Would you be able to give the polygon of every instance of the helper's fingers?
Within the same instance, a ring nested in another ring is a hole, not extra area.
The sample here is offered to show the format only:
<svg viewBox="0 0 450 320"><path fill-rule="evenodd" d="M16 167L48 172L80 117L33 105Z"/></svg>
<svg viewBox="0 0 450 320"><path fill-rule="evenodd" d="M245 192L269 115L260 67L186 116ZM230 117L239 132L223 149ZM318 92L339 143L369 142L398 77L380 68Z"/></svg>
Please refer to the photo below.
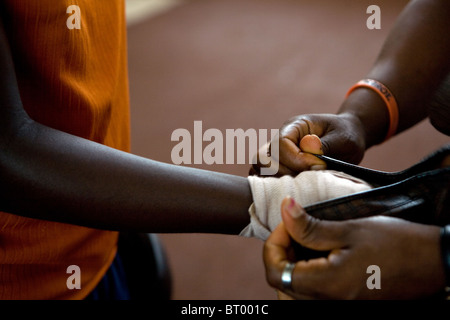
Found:
<svg viewBox="0 0 450 320"><path fill-rule="evenodd" d="M290 244L292 240L287 232L282 222L272 233L266 241L264 245L263 256L264 263L266 270L266 277L267 281L271 286L289 294L289 296L299 299L305 299L316 298L318 290L322 289L325 283L330 279L329 283L333 283L332 278L332 270L330 261L326 258L315 259L307 261L299 261L295 263L295 267L292 276L292 285L290 289L284 287L282 281L282 274L285 267L288 262L292 261L289 257Z"/></svg>
<svg viewBox="0 0 450 320"><path fill-rule="evenodd" d="M348 222L327 221L317 219L307 214L305 210L292 198L286 197L281 204L282 218L286 230L292 239L303 246L314 250L323 251L329 251L335 249L339 249L347 246L347 235L351 229Z"/></svg>
<svg viewBox="0 0 450 320"><path fill-rule="evenodd" d="M285 166L279 163L279 159L278 155L271 156L271 144L267 143L258 150L257 154L254 155L252 161L252 165L249 171L249 175L256 175L261 176L261 169L264 168L276 167L278 169L277 173L272 176L278 176L289 175L294 176L298 173L291 170Z"/></svg>
<svg viewBox="0 0 450 320"><path fill-rule="evenodd" d="M280 142L279 146L280 154L280 163L292 170L298 173L302 171L309 170L314 166L321 165L324 170L325 166L325 162L308 153L323 154L320 150L321 146L316 143L320 143L320 139L317 138L323 133L322 125L317 125L312 121L302 118L297 117L284 125L280 131ZM314 135L314 137L309 137L302 143L302 141L305 137ZM302 150L304 146L308 150Z"/></svg>
<svg viewBox="0 0 450 320"><path fill-rule="evenodd" d="M283 223L280 224L271 234L264 244L263 255L264 264L266 269L266 275L267 281L271 284L276 283L280 274L280 270L288 260L288 252L291 242L289 235L284 227Z"/></svg>
<svg viewBox="0 0 450 320"><path fill-rule="evenodd" d="M285 125L281 130L279 135L273 138L271 142L261 147L253 158L252 162L253 164L249 172L250 175L260 175L262 168L274 167L279 169L275 176L290 175L294 176L303 171L308 170L317 170L326 168L325 162L317 158L312 154L323 154L322 144L320 138L316 135L311 133L311 128L315 126L309 121L303 120L298 120ZM273 143L277 143L277 146L273 148Z"/></svg>
<svg viewBox="0 0 450 320"><path fill-rule="evenodd" d="M302 138L299 145L301 150L304 152L315 154L323 155L322 144L320 138L316 135L310 134L312 135L307 135Z"/></svg>
<svg viewBox="0 0 450 320"><path fill-rule="evenodd" d="M337 272L333 260L340 260L339 253L333 254L336 259L322 258L296 262L292 275L292 281L290 287L286 288L283 283L282 277L285 267L289 261L285 260L274 263L269 259L265 259L266 269L266 275L268 283L273 287L285 293L290 297L297 299L307 299L328 298L334 296L333 291L333 283L335 283ZM267 250L266 257L269 257L271 254L269 246L264 248Z"/></svg>
<svg viewBox="0 0 450 320"><path fill-rule="evenodd" d="M296 144L293 140L285 137L280 140L280 156L279 154L280 163L288 168L293 171L297 173L307 170L316 169L325 169L326 167L325 162L321 160L312 154L311 155L309 150L313 150L317 148L317 141L312 141L310 136L305 137L307 142L303 144L307 147L308 150L302 150L300 144Z"/></svg>
<svg viewBox="0 0 450 320"><path fill-rule="evenodd" d="M296 298L302 299L326 297L334 291L333 284L340 264L347 248L347 236L349 228L347 223L318 220L308 215L302 207L289 197L282 202L282 215L283 221L267 240L264 247L264 261L266 268L266 277L270 285L283 291ZM292 248L291 241L295 241L306 247L316 250L331 251L327 257L295 262L295 267L292 276L292 284L290 289L284 288L281 279L284 268L289 261L289 253Z"/></svg>
<svg viewBox="0 0 450 320"><path fill-rule="evenodd" d="M274 176L280 176L287 175L296 176L299 172L307 170L321 170L326 168L326 163L309 153L318 154L322 154L320 138L315 135L306 135L300 142L300 147L296 145L289 139L279 141L280 145L279 151L275 154L271 147L271 142L265 145L259 149L257 154L254 155L252 162L253 164L249 171L249 175L261 175L261 168L277 167L278 171Z"/></svg>

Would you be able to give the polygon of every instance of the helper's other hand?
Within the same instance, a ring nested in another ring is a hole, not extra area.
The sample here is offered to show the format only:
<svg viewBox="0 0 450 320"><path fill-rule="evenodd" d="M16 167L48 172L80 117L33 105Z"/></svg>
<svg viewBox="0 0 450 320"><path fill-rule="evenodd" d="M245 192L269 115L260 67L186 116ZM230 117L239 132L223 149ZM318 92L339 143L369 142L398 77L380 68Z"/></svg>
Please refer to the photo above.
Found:
<svg viewBox="0 0 450 320"><path fill-rule="evenodd" d="M392 217L381 216L343 221L323 221L310 216L292 198L285 198L282 204L282 217L283 221L267 240L264 247L264 260L268 284L297 299L411 299L428 297L440 292L445 287L445 278L440 249L440 227L419 224ZM315 250L330 252L326 257L297 261L293 257L292 241L296 241L303 246ZM290 288L284 288L281 279L283 270L289 261L295 262ZM379 288L369 289L368 282L371 282L372 271L368 273L368 266L379 266Z"/></svg>
<svg viewBox="0 0 450 320"><path fill-rule="evenodd" d="M308 170L323 169L325 164L309 153L322 154L352 163L358 163L362 160L365 150L364 131L358 118L348 113L336 114L318 114L302 115L291 118L281 127L279 137L279 155L278 159L279 165L278 176L287 175L295 176L300 172ZM265 158L264 161L255 161L250 171L251 175L259 174L261 167L269 166L262 163L269 163ZM303 140L309 136L318 136L320 143L319 147L313 139ZM264 146L265 150L270 154L270 148ZM264 157L265 152L258 153Z"/></svg>

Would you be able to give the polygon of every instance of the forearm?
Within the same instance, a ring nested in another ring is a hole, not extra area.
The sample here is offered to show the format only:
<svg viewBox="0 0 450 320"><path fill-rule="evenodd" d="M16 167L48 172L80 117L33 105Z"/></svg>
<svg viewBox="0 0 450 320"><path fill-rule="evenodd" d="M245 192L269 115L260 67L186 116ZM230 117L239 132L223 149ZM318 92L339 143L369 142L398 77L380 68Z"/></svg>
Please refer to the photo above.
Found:
<svg viewBox="0 0 450 320"><path fill-rule="evenodd" d="M2 146L0 179L1 183L0 210L30 217L112 230L136 230L148 232L199 232L236 234L249 223L248 208L252 201L249 185L246 178L160 163L123 152L31 122L21 127L6 149Z"/></svg>
<svg viewBox="0 0 450 320"><path fill-rule="evenodd" d="M385 84L395 96L399 109L399 123L397 133L405 130L423 119L427 116L427 102L450 70L450 39L447 35L450 29L450 2L443 0L417 0L411 2L403 11L389 35L373 67L367 75L367 78L375 79ZM344 102L338 113L350 113L357 116L365 130L366 147L382 142L387 131L389 118L385 104L377 94L369 89L361 88L352 93Z"/></svg>
<svg viewBox="0 0 450 320"><path fill-rule="evenodd" d="M249 222L248 208L253 200L247 178L160 163L116 150L39 124L29 118L22 106L13 64L7 41L0 22L0 210L33 218L50 220L112 230L136 230L148 232L178 232L239 233Z"/></svg>

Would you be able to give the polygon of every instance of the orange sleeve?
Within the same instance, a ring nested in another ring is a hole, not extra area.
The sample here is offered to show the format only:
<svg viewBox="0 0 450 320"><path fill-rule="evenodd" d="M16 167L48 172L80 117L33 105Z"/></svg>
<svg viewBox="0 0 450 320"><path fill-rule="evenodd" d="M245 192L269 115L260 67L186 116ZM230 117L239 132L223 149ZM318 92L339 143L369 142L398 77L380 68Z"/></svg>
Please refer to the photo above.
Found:
<svg viewBox="0 0 450 320"><path fill-rule="evenodd" d="M57 1L51 0L28 1L24 0L4 0L0 6L15 65L22 101L27 112L34 120L50 127L125 151L129 151L129 100L127 66L125 6L123 0L92 1L88 0ZM37 220L0 212L0 299L81 299L88 295L105 273L113 259L117 248L117 232L102 231L65 224ZM68 289L65 282L70 275L66 271L70 265L79 265L81 273L81 289ZM68 28L67 21L79 17L79 28ZM77 17L66 9L71 5L77 5L80 10Z"/></svg>

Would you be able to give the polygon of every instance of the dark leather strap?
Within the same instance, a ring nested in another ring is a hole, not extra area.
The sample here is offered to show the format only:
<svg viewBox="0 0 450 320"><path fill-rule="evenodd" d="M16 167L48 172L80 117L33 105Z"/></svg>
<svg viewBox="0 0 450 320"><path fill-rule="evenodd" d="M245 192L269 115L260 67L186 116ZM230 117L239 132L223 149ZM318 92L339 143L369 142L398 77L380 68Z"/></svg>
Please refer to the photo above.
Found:
<svg viewBox="0 0 450 320"><path fill-rule="evenodd" d="M399 217L411 221L429 224L441 225L450 224L450 168L438 169L422 173L392 184L375 188L370 190L338 198L324 201L304 208L311 215L317 218L327 220L342 220L367 217L377 215L385 215Z"/></svg>
<svg viewBox="0 0 450 320"><path fill-rule="evenodd" d="M439 168L445 157L450 156L450 145L447 145L434 152L406 170L395 172L388 172L371 169L349 163L321 155L315 155L327 164L327 169L332 170L341 171L364 180L376 187L396 183L421 173Z"/></svg>
<svg viewBox="0 0 450 320"><path fill-rule="evenodd" d="M338 198L325 201L305 207L306 212L314 217L325 220L343 220L367 217L378 215L385 215L397 217L415 222L442 226L450 225L450 167L441 168L441 164L446 156L450 155L450 145L444 147L413 166L403 171L390 173L373 170L336 160L328 157L318 156L327 163L327 169L341 171L362 179L374 185L374 189ZM308 259L319 256L325 256L327 252L315 252L294 243L294 249L298 259ZM450 271L450 252L448 252L446 260ZM449 238L450 230L446 230L444 240ZM446 250L450 251L450 244L446 242Z"/></svg>

